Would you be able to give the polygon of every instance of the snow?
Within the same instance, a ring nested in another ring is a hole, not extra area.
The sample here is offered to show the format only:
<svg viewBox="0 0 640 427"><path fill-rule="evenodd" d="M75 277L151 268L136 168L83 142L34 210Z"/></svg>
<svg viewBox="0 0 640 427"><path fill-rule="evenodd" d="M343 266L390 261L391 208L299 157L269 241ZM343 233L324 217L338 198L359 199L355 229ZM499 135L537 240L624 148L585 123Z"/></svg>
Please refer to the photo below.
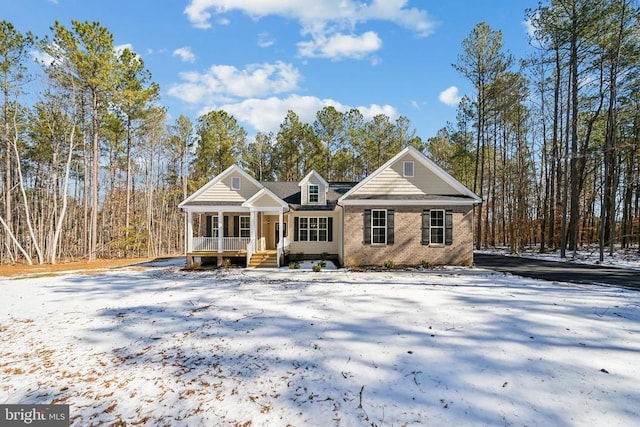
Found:
<svg viewBox="0 0 640 427"><path fill-rule="evenodd" d="M544 282L472 268L428 270L359 272L328 268L316 273L307 269L242 269L185 271L182 258L93 274L79 273L40 278L0 279L0 333L3 341L0 356L0 403L69 403L73 425L161 425L184 426L241 425L266 426L458 425L565 426L632 426L640 422L640 293L616 288Z"/></svg>

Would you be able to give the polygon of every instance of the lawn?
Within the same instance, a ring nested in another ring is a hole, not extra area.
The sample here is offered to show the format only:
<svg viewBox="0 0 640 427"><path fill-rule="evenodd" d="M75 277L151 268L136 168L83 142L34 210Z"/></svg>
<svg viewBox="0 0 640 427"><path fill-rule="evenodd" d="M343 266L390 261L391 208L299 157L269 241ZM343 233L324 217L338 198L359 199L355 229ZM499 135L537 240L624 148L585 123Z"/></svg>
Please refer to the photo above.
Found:
<svg viewBox="0 0 640 427"><path fill-rule="evenodd" d="M473 268L372 272L232 269L184 271L182 259L80 274L76 272L42 277L0 277L0 331L2 338L0 389L3 403L69 403L72 425L269 426L400 426L405 425L636 426L640 419L640 293L613 288L552 283L507 276Z"/></svg>

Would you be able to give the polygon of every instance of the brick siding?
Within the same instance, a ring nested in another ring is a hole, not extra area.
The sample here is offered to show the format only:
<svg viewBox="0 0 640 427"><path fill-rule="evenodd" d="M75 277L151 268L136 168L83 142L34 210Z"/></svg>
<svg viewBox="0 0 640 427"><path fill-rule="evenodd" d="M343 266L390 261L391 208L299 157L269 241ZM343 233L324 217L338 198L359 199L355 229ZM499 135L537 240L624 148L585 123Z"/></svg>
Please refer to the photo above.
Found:
<svg viewBox="0 0 640 427"><path fill-rule="evenodd" d="M363 223L365 209L380 209L380 206L345 206L344 241L344 266L382 266L386 260L391 260L397 266L419 266L423 261L433 265L459 265L470 266L473 262L473 208L469 206L440 206L436 207L422 206L402 206L394 208L394 243L389 245L378 245L364 244ZM422 245L421 238L422 213L424 209L447 209L453 211L453 245Z"/></svg>

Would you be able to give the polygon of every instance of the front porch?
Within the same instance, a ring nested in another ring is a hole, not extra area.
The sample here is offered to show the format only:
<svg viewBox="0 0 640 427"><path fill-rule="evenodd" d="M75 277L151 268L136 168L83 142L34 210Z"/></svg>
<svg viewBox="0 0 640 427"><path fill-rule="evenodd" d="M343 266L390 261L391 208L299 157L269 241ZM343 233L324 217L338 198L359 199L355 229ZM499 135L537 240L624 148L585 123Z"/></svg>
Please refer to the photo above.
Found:
<svg viewBox="0 0 640 427"><path fill-rule="evenodd" d="M216 258L218 266L227 258L245 257L247 266L256 265L251 263L254 255L260 254L260 259L265 258L265 251L275 251L275 266L279 267L290 247L287 236L289 205L245 173L232 167L225 173L232 174L236 172L241 176L234 176L227 182L224 173L215 178L179 205L187 212L186 225L186 255L188 268L194 266L194 258Z"/></svg>
<svg viewBox="0 0 640 427"><path fill-rule="evenodd" d="M216 262L218 266L223 264L224 260L235 259L241 264L251 268L262 267L279 267L282 263L289 250L289 240L287 236L287 219L283 212L269 210L249 209L248 212L236 208L232 211L228 210L222 210L192 213L188 211L187 220L186 264L188 268L193 268L198 261Z"/></svg>
<svg viewBox="0 0 640 427"><path fill-rule="evenodd" d="M192 249L186 254L187 268L193 268L198 258L202 259L209 258L217 258L217 265L221 265L224 258L242 258L246 259L246 266L252 265L252 260L264 258L265 254L275 254L273 257L275 261L278 251L268 250L267 251L264 238L260 238L257 243L253 242L251 238L235 237L198 237L196 236L192 238Z"/></svg>

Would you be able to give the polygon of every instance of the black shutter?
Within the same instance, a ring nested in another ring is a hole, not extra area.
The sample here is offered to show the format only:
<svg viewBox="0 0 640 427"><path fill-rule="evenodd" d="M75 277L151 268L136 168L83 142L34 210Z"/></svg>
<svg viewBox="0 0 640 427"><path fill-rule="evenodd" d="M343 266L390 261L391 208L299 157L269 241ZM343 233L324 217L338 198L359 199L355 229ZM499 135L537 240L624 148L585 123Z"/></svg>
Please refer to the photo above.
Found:
<svg viewBox="0 0 640 427"><path fill-rule="evenodd" d="M234 216L233 219L233 228L234 226L233 233L233 237L238 237L239 235L239 216Z"/></svg>
<svg viewBox="0 0 640 427"><path fill-rule="evenodd" d="M366 244L371 244L371 210L369 209L365 209L363 217L364 217L363 226L363 243Z"/></svg>
<svg viewBox="0 0 640 427"><path fill-rule="evenodd" d="M206 218L205 237L212 237L212 216L208 215L207 214Z"/></svg>
<svg viewBox="0 0 640 427"><path fill-rule="evenodd" d="M299 239L299 217L294 217L294 241L298 241Z"/></svg>
<svg viewBox="0 0 640 427"><path fill-rule="evenodd" d="M393 209L389 209L388 211L387 209L387 244L390 245L394 244L394 211Z"/></svg>
<svg viewBox="0 0 640 427"><path fill-rule="evenodd" d="M445 245L452 245L453 241L453 214L452 210L447 210L445 213Z"/></svg>
<svg viewBox="0 0 640 427"><path fill-rule="evenodd" d="M422 217L422 244L425 245L429 245L430 243L430 210L423 210Z"/></svg>
<svg viewBox="0 0 640 427"><path fill-rule="evenodd" d="M327 239L330 243L331 242L333 241L333 219L332 217L328 217L328 222Z"/></svg>
<svg viewBox="0 0 640 427"><path fill-rule="evenodd" d="M228 216L224 216L223 219L223 226L224 228L223 233L223 237L228 237L230 236L229 229L229 218Z"/></svg>

